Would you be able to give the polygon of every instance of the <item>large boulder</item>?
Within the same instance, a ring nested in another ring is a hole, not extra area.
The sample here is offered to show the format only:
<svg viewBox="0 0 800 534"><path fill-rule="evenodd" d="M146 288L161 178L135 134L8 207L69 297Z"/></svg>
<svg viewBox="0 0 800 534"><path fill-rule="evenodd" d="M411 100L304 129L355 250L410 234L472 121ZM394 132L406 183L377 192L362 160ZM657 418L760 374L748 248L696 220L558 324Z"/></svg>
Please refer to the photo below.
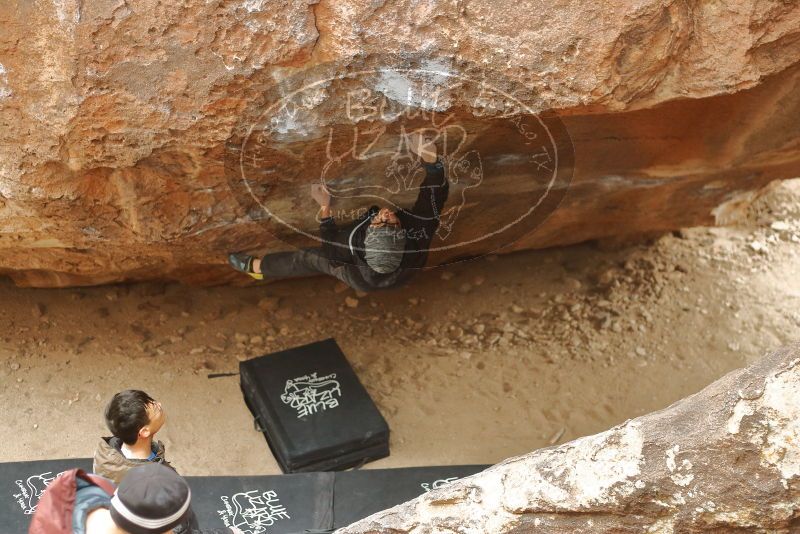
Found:
<svg viewBox="0 0 800 534"><path fill-rule="evenodd" d="M474 151L486 162L484 186L468 198L452 199L463 212L454 230L461 247L440 247L432 263L504 249L560 245L596 238L667 231L685 226L728 222L771 181L800 175L800 5L794 2L747 0L719 3L666 0L522 3L510 0L469 2L321 2L104 0L10 1L0 5L0 271L22 286L63 286L159 278L211 284L234 279L223 258L227 250L275 250L298 243L283 234L314 233L314 210L304 186L326 164L324 148L330 129L352 126L343 110L350 94L346 85L328 84L304 115L280 119L279 134L266 138L269 155L259 162L272 205L294 215L289 226L271 227L238 196L225 160L265 105L264 96L278 84L316 79L324 67L340 73L389 67L395 70L360 79L361 87L399 102L398 90L415 83L402 70L412 68L489 81L497 94L509 95L524 117L550 110L562 127L561 179L536 217L497 239L470 239L500 229L531 201L527 171L513 163L525 150L506 123L486 117L485 105L468 90L455 90L437 106L438 113L453 113ZM359 126L399 128L397 119L382 117ZM359 171L381 173L381 162L376 160ZM410 106L425 110L426 104L415 99Z"/></svg>
<svg viewBox="0 0 800 534"><path fill-rule="evenodd" d="M631 420L608 431L505 461L489 469L338 530L337 534L527 533L556 534L649 533L653 534L732 533L800 533L800 343L771 353L748 368L729 373L700 392L657 412Z"/></svg>

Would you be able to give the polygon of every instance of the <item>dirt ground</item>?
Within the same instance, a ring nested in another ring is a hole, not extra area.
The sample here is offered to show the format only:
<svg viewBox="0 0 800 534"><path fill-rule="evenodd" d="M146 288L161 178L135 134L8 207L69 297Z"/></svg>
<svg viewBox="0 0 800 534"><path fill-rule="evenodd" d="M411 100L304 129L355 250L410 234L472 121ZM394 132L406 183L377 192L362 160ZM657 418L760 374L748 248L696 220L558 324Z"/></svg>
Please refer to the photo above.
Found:
<svg viewBox="0 0 800 534"><path fill-rule="evenodd" d="M209 373L235 372L240 359L329 337L337 339L392 428L390 457L366 467L488 463L606 429L627 419L665 407L768 351L800 336L800 179L776 186L751 208L747 218L736 227L691 229L613 251L593 244L480 259L422 273L408 289L364 296L325 278L266 284L249 288L196 288L177 285L147 284L56 290L17 289L7 281L0 282L0 403L4 408L0 461L90 456L104 429L102 410L112 393L125 388L142 388L163 403L169 420L159 435L173 464L186 475L271 474L280 472L241 398L237 377L208 378Z"/></svg>

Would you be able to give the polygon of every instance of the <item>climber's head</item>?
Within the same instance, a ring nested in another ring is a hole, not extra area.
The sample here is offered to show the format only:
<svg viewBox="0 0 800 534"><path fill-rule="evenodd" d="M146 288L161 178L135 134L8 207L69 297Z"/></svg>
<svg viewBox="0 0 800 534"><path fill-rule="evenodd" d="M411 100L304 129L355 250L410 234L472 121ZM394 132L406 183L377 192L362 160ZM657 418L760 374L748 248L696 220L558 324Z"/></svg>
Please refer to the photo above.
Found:
<svg viewBox="0 0 800 534"><path fill-rule="evenodd" d="M373 217L370 224L370 227L375 228L387 226L398 228L400 228L400 221L395 211L385 207L379 210Z"/></svg>
<svg viewBox="0 0 800 534"><path fill-rule="evenodd" d="M366 232L365 245L365 259L367 264L373 271L383 274L394 272L401 264L405 247L405 234L396 213L388 208L382 208L374 215Z"/></svg>

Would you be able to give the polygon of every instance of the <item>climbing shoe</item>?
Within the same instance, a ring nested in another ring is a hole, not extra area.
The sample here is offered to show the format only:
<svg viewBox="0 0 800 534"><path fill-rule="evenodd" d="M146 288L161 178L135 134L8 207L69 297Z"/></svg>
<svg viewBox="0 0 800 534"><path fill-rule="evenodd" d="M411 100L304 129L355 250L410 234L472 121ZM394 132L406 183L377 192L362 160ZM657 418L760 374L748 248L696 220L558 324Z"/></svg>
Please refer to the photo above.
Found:
<svg viewBox="0 0 800 534"><path fill-rule="evenodd" d="M257 280L263 280L264 276L260 273L255 273L253 270L253 263L254 257L243 253L229 253L228 260L229 264L236 270L247 274Z"/></svg>

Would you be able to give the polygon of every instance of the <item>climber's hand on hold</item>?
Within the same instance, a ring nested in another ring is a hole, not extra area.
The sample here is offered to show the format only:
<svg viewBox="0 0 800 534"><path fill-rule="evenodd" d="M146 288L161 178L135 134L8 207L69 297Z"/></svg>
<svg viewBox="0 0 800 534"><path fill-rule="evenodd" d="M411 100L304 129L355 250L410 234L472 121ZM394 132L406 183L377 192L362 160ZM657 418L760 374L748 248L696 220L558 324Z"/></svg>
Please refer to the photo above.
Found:
<svg viewBox="0 0 800 534"><path fill-rule="evenodd" d="M318 204L322 208L330 207L331 200L331 196L324 184L320 183L316 183L311 185L311 196Z"/></svg>
<svg viewBox="0 0 800 534"><path fill-rule="evenodd" d="M320 207L320 218L323 219L330 216L330 212L331 196L327 189L323 183L316 183L311 185L311 197L317 202Z"/></svg>
<svg viewBox="0 0 800 534"><path fill-rule="evenodd" d="M420 157L425 163L434 163L437 159L437 148L434 142L438 136L435 130L425 129L414 131L409 137L410 143L410 148L412 152Z"/></svg>

